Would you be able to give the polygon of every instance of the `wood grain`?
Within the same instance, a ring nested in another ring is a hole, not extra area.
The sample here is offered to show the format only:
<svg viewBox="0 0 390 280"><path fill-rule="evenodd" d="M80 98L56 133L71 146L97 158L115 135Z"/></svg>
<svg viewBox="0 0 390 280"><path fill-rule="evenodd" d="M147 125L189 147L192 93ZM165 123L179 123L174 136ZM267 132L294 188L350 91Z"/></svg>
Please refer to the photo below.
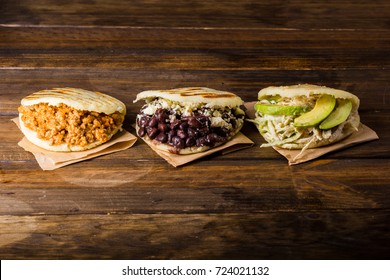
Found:
<svg viewBox="0 0 390 280"><path fill-rule="evenodd" d="M389 256L387 248L379 245L389 239L389 225L380 222L390 218L388 210L373 210L368 213L364 211L325 212L319 211L285 212L280 213L230 214L207 215L197 214L176 215L172 214L138 215L94 215L40 216L21 216L13 218L0 215L0 236L14 242L6 243L2 241L2 258L27 259L196 259L335 259L334 251L338 252L337 259L385 259ZM39 251L30 244L41 244ZM22 233L25 239L19 240Z"/></svg>
<svg viewBox="0 0 390 280"><path fill-rule="evenodd" d="M100 68L163 69L173 69L188 70L192 69L211 70L256 70L260 69L273 70L299 69L306 70L331 70L335 68L348 69L381 69L390 67L388 60L382 58L390 56L389 44L390 38L386 32L352 31L305 31L233 30L228 32L224 30L138 29L114 29L84 28L80 29L66 28L44 28L37 33L35 28L3 28L2 38L16 47L0 48L3 58L0 62L1 67L45 68L70 67L75 68L96 67ZM286 46L285 41L292 41L295 43ZM357 44L356 38L362 38Z"/></svg>
<svg viewBox="0 0 390 280"><path fill-rule="evenodd" d="M357 29L387 29L389 25L390 9L388 1L381 0L373 3L369 1L323 1L317 0L308 2L300 0L288 1L253 1L249 0L237 1L205 1L199 0L193 1L179 0L175 1L139 0L129 2L125 1L96 0L92 1L79 0L63 1L50 0L22 1L2 0L2 17L0 22L4 24L18 25L105 26L166 27L213 28L224 28L233 29L238 27L253 28L268 28L279 29L287 28L310 29Z"/></svg>
<svg viewBox="0 0 390 280"><path fill-rule="evenodd" d="M27 95L40 90L49 88L69 86L101 91L114 96L126 103L130 116L136 114L142 105L141 103L133 103L137 93L147 89L166 89L184 86L206 86L218 89L231 91L237 94L246 102L255 101L259 90L265 87L273 85L287 85L306 82L338 88L349 91L359 97L361 103L359 108L362 113L368 110L379 112L386 112L388 108L387 100L389 92L389 85L387 79L390 70L384 69L368 69L363 71L358 69L308 70L299 69L281 70L268 70L264 69L252 70L209 70L205 69L191 70L169 69L115 69L85 68L61 68L57 69L37 68L27 69L21 68L0 68L2 79L0 86L0 95L2 99L0 106L0 114L16 115L20 100Z"/></svg>
<svg viewBox="0 0 390 280"><path fill-rule="evenodd" d="M134 211L144 212L165 211L220 211L216 205L225 205L234 210L241 208L254 211L274 206L277 211L279 208L294 209L301 207L308 209L314 206L297 194L305 188L312 201L317 201L316 208L334 208L365 207L369 205L374 208L387 205L390 198L381 195L380 191L387 191L389 176L385 171L377 171L385 164L387 160L366 160L364 165L358 160L338 160L326 159L307 164L303 167L290 169L282 159L273 160L261 159L246 161L242 164L232 167L236 159L212 158L178 169L174 169L159 159L151 157L125 164L127 160L119 160L103 158L59 170L51 173L40 171L34 162L15 162L9 169L3 168L2 190L4 194L9 194L33 205L37 212L42 212L49 205L50 212L68 212L67 207L73 207L72 202L69 206L63 201L83 201L88 203L82 210L87 212ZM111 166L115 171L108 173L104 171L104 166ZM158 208L143 208L145 201ZM213 177L206 171L211 168L215 171ZM2 214L12 213L18 209L9 209ZM370 180L373 175L382 177L374 181ZM83 174L77 175L78 168L83 168ZM337 171L348 167L348 171L343 172ZM351 179L348 173L357 174ZM159 203L154 204L154 195ZM228 165L230 173L225 171ZM364 186L371 186L365 191ZM192 210L190 205L197 205ZM173 179L179 182L172 184ZM208 208L206 204L214 206Z"/></svg>
<svg viewBox="0 0 390 280"><path fill-rule="evenodd" d="M390 1L228 1L166 1L52 0L20 1L2 0L0 7L0 259L388 259L390 239L390 129L389 91L390 61ZM42 171L31 154L16 145L23 135L10 120L18 115L17 109L23 97L38 90L69 86L105 92L125 102L128 110L124 127L131 132L135 117L142 104L133 102L138 92L148 89L164 89L186 86L203 86L235 92L246 102L256 101L258 90L271 85L285 85L299 83L313 83L350 91L359 97L361 122L378 132L380 139L331 153L309 162L288 167L287 160L271 148L260 148L263 139L251 123L246 123L242 131L256 143L253 147L225 155L215 154L179 168L172 167L140 140L131 149L103 156L52 171Z"/></svg>

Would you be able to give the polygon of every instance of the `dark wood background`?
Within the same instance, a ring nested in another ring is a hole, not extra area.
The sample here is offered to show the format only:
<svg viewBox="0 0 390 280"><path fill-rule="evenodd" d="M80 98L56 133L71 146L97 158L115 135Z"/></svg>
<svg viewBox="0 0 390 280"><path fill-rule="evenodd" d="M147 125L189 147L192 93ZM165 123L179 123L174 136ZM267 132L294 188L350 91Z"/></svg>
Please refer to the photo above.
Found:
<svg viewBox="0 0 390 280"><path fill-rule="evenodd" d="M390 74L390 1L305 1L301 0L285 1L185 1L36 0L0 0L0 259L388 259L390 255L390 112L389 108ZM203 86L235 92L246 101L255 101L260 88L272 85L287 85L297 83L313 83L348 90L361 99L360 113L362 122L377 132L380 139L326 155L314 161L290 167L285 159L270 148L258 148L263 141L253 125L247 123L242 131L256 143L254 147L226 155L213 155L179 168L172 167L139 140L133 148L52 171L42 171L31 154L16 146L22 135L10 119L17 116L17 108L25 95L42 89L67 86L102 91L119 98L127 104L126 128L134 134L131 125L141 104L133 104L136 94L145 89L164 89L183 86Z"/></svg>

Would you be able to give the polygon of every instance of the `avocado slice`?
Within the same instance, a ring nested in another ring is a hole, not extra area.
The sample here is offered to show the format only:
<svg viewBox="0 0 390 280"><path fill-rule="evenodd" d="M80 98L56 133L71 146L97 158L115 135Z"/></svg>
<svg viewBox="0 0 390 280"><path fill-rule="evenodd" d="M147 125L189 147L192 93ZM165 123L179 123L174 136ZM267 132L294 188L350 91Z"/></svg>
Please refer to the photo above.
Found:
<svg viewBox="0 0 390 280"><path fill-rule="evenodd" d="M301 106L289 106L285 105L269 104L264 104L258 103L256 104L255 105L255 110L263 114L276 115L299 115L307 111L307 107Z"/></svg>
<svg viewBox="0 0 390 280"><path fill-rule="evenodd" d="M294 126L299 127L309 127L314 126L318 124L323 120L328 117L328 116L333 110L335 106L336 102L336 100L334 96L325 94L323 95L322 95L318 98L314 107L311 111L305 113L298 117L294 120Z"/></svg>
<svg viewBox="0 0 390 280"><path fill-rule="evenodd" d="M325 130L330 129L340 124L346 120L351 112L352 108L352 103L350 100L346 99L341 99L337 101L337 106L333 111L325 120L321 122L319 128Z"/></svg>

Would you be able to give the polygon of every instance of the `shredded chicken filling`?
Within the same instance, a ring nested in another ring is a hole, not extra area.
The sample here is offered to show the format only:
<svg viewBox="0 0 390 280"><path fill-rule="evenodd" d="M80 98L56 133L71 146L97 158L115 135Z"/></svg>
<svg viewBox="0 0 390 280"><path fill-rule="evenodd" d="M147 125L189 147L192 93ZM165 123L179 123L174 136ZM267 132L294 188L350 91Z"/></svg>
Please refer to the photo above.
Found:
<svg viewBox="0 0 390 280"><path fill-rule="evenodd" d="M319 141L326 139L334 138L341 133L344 123L338 126L336 130L332 131L331 129L327 130L322 130L317 127L312 127L303 129L295 127L294 124L293 117L283 115L279 116L265 115L255 121L259 130L268 143L262 145L262 147L283 145L284 148L295 149L302 147L302 144L311 143L308 147L313 145Z"/></svg>
<svg viewBox="0 0 390 280"><path fill-rule="evenodd" d="M97 141L106 142L110 139L111 134L123 124L124 116L118 112L109 115L102 113L74 109L64 104L60 104L57 106L52 106L45 103L41 103L31 106L22 106L17 109L22 115L21 119L26 127L37 133L38 138L49 141L51 145L59 145L65 143L69 145L82 147Z"/></svg>
<svg viewBox="0 0 390 280"><path fill-rule="evenodd" d="M343 132L344 127L353 117L352 113L347 120L336 127L326 130L321 130L316 126L304 128L294 127L294 117L287 115L270 115L257 112L254 122L261 133L268 143L262 145L262 147L277 146L282 146L288 149L302 149L302 151L314 146L319 142L323 140L327 140L330 142L339 137ZM259 102L263 103L286 105L305 105L313 109L317 96L300 96L293 98L282 98L277 101L264 99Z"/></svg>

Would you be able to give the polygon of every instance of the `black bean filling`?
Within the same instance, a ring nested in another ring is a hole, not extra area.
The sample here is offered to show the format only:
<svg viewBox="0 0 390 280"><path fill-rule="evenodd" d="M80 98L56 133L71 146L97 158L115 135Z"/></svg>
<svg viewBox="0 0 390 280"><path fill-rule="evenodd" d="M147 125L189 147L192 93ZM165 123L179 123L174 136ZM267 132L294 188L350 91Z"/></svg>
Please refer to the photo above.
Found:
<svg viewBox="0 0 390 280"><path fill-rule="evenodd" d="M224 127L211 127L211 120L203 113L202 109L195 111L192 116L181 116L176 114L174 120L170 121L170 115L175 114L165 109L157 109L154 115L146 115L141 112L137 117L138 131L138 135L142 137L146 135L151 139L154 139L162 143L169 144L178 150L194 146L199 147L208 146L213 147L217 143L222 142L226 142L232 131ZM224 112L221 117L227 122L231 124L234 131L237 126L236 117L230 113Z"/></svg>

